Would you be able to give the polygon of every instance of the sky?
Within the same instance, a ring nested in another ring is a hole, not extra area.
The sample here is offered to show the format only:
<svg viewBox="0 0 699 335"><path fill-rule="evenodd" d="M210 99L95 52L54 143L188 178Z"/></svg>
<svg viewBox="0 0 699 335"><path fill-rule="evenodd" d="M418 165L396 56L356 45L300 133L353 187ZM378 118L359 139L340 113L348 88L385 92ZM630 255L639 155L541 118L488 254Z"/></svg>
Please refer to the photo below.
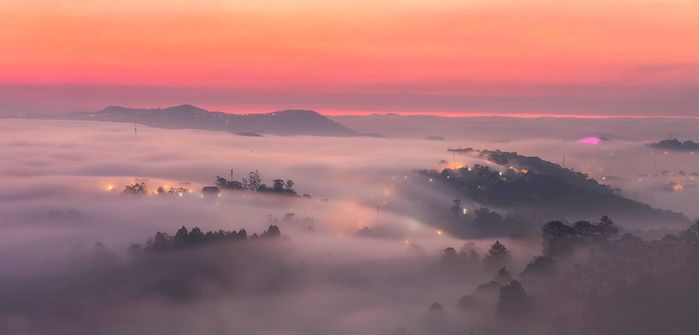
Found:
<svg viewBox="0 0 699 335"><path fill-rule="evenodd" d="M544 0L492 1L371 1L267 0L253 1L209 0L189 1L123 0L118 2L91 0L52 1L32 0L0 0L0 111L4 113L91 110L110 105L153 107L189 103L224 112L265 112L288 108L308 108L327 114L358 114L379 112L452 114L491 114L621 116L698 116L699 110L699 2L692 0L548 1Z"/></svg>

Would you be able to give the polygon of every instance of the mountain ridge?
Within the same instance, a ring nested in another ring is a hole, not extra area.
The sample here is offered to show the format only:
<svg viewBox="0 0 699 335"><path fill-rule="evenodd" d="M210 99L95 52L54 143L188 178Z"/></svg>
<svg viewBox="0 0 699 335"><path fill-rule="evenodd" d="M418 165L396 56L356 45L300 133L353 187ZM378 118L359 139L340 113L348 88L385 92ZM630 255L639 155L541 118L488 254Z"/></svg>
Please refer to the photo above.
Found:
<svg viewBox="0 0 699 335"><path fill-rule="evenodd" d="M183 104L161 108L135 108L113 105L94 112L78 112L55 115L24 115L25 118L63 119L137 123L152 127L172 129L193 129L227 131L237 133L256 133L287 136L299 135L347 137L352 136L361 136L361 134L312 110L298 109L291 109L259 114L231 114L208 110L189 104Z"/></svg>

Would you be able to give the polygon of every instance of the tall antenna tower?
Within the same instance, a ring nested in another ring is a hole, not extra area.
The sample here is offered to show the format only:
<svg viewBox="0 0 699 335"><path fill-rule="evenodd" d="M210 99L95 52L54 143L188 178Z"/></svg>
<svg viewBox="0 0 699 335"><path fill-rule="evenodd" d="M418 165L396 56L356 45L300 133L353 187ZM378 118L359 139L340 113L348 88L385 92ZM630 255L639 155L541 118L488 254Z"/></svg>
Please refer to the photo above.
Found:
<svg viewBox="0 0 699 335"><path fill-rule="evenodd" d="M137 125L135 122L134 124L134 136L137 136L137 129L138 131L137 127Z"/></svg>
<svg viewBox="0 0 699 335"><path fill-rule="evenodd" d="M230 172L230 181L233 181L233 170L231 167Z"/></svg>
<svg viewBox="0 0 699 335"><path fill-rule="evenodd" d="M565 168L565 160L566 158L565 153L563 153L562 158L562 167Z"/></svg>

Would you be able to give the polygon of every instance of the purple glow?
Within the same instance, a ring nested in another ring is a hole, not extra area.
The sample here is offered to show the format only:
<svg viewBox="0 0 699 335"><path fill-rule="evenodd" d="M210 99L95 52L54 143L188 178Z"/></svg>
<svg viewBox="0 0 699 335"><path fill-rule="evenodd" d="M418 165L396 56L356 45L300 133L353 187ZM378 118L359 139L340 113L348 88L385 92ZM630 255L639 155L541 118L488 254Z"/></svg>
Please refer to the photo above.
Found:
<svg viewBox="0 0 699 335"><path fill-rule="evenodd" d="M577 141L578 143L587 144L592 144L596 145L601 143L602 141L602 139L598 137L590 136L592 137L586 137L581 139Z"/></svg>

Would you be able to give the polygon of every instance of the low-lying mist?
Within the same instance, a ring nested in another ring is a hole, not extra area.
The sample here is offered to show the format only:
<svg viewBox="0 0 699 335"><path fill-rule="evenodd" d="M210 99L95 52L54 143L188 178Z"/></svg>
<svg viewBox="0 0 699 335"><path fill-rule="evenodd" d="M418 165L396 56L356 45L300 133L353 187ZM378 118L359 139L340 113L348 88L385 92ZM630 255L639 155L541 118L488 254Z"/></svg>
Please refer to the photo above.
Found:
<svg viewBox="0 0 699 335"><path fill-rule="evenodd" d="M577 271L574 265L593 268L600 259L624 265L629 271L612 279L653 288L673 274L697 276L679 260L687 254L685 227L658 222L618 225L619 233L591 242L582 238L587 226L579 225L569 240L572 252L562 255L547 255L541 227L554 217L532 219L533 228L522 237L511 234L456 236L441 227L457 198L471 211L484 206L417 171L421 169L438 169L489 164L485 159L449 153L448 148L500 149L543 158L566 166L619 189L622 195L657 207L681 212L690 219L699 217L699 210L692 200L699 196L699 154L655 152L638 139L612 140L593 146L566 139L543 138L536 133L507 142L462 138L439 141L407 138L249 137L222 132L158 129L139 126L135 135L133 125L78 121L4 120L0 125L0 308L0 334L470 334L513 333L502 327L500 300L510 292L515 296L514 315L527 304L512 281L517 279L543 312L550 313L556 297L546 295L545 285L558 285L569 294L571 314L589 310L583 296L591 291L570 289L564 282ZM245 230L250 238L244 241L214 243L156 253L133 254L133 243L145 247L161 231L173 237L182 226L207 232ZM296 193L307 197L222 189L219 197L201 193L202 187L215 185L216 176L241 180L257 169L264 183L271 186L274 179L293 180ZM521 273L547 267L544 262L527 271L535 255L554 258L558 274L538 281L522 277ZM541 317L542 324L584 328L601 315L577 316ZM638 282L646 273L630 260L660 249L657 259L647 260L649 266L666 265L651 272L656 278ZM253 233L261 234L272 226L280 228L283 237L251 239ZM143 182L148 188L146 194L124 194L125 186ZM621 292L612 285L599 292L599 305ZM561 333L553 326L544 330L526 322L529 333ZM647 239L617 243L627 231ZM507 249L506 260L491 247L498 239ZM186 192L157 194L157 188L182 187ZM676 240L646 241L672 232ZM596 224L600 216L571 218L562 225L582 218ZM614 326L587 333L613 334ZM506 216L508 208L491 208ZM667 334L683 334L685 326ZM604 258L615 250L621 256Z"/></svg>

